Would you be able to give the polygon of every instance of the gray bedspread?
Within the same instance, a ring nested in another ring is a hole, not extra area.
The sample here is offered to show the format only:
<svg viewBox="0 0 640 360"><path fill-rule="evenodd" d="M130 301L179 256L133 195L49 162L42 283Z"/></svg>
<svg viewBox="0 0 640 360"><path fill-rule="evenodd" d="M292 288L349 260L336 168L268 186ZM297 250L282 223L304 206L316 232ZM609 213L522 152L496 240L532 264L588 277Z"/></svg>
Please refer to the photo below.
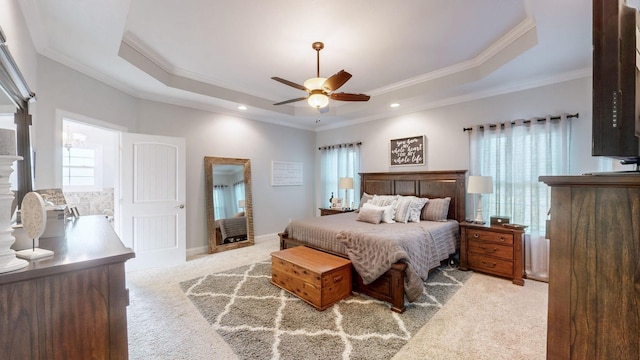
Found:
<svg viewBox="0 0 640 360"><path fill-rule="evenodd" d="M442 222L422 221L418 223L371 224L357 221L355 212L294 221L289 224L285 230L290 237L320 248L347 255L366 284L373 282L396 262L403 262L407 264L405 283L405 294L409 302L419 299L423 289L422 282L427 279L429 270L439 266L441 261L447 259L455 250L459 243L459 224L453 220Z"/></svg>
<svg viewBox="0 0 640 360"><path fill-rule="evenodd" d="M244 217L236 217L232 218L228 218L220 219L216 221L217 224L220 228L221 235L223 240L229 238L247 235L246 218Z"/></svg>

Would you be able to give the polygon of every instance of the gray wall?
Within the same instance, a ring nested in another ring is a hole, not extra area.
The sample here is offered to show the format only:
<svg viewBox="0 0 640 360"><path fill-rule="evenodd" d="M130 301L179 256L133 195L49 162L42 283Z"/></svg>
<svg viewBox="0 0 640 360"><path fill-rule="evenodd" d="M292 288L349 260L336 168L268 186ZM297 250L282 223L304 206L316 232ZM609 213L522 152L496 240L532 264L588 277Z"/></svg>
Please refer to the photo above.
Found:
<svg viewBox="0 0 640 360"><path fill-rule="evenodd" d="M187 249L206 245L206 226L204 172L203 157L208 156L242 158L250 159L252 174L252 192L255 232L258 236L282 231L290 219L313 214L314 164L313 150L314 136L313 132L275 125L171 105L157 103L149 101L139 101L139 133L182 137L186 139L187 165ZM299 162L303 163L303 185L276 187L270 185L271 160Z"/></svg>
<svg viewBox="0 0 640 360"><path fill-rule="evenodd" d="M580 118L571 120L572 134L570 149L570 174L580 174L585 172L603 170L601 161L612 163L608 159L591 157L591 78L587 77L555 84L457 104L346 127L321 131L316 134L316 146L362 140L361 170L365 172L446 170L451 169L469 169L469 143L468 132L463 132L462 128L480 124L501 122L566 113L580 113ZM427 142L426 166L389 167L389 143L391 139L413 136L426 134ZM320 197L319 183L316 189L316 203L323 203ZM316 171L319 171L319 154L316 154ZM624 167L614 165L613 169L621 169Z"/></svg>

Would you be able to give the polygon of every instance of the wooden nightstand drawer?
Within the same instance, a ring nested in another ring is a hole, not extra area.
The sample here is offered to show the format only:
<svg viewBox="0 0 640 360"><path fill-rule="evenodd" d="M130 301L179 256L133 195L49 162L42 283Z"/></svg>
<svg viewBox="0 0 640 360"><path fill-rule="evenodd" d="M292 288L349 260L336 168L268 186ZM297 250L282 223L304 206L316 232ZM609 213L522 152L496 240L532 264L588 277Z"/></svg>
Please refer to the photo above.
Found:
<svg viewBox="0 0 640 360"><path fill-rule="evenodd" d="M327 208L320 208L321 216L326 216L330 215L346 213L355 211L353 210L355 209L345 209L337 208L339 209Z"/></svg>
<svg viewBox="0 0 640 360"><path fill-rule="evenodd" d="M468 257L469 266L473 269L480 271L486 272L501 276L509 277L513 277L513 262L492 257L482 255L478 254L470 253Z"/></svg>
<svg viewBox="0 0 640 360"><path fill-rule="evenodd" d="M509 229L502 227L481 225L470 223L461 223L460 269L478 271L509 278L517 285L524 285L524 257L523 253L524 233L523 229Z"/></svg>
<svg viewBox="0 0 640 360"><path fill-rule="evenodd" d="M473 229L468 229L467 233L467 239L470 241L474 239L482 241L488 241L503 244L509 245L513 245L513 235L510 233L505 233L489 231L485 230Z"/></svg>
<svg viewBox="0 0 640 360"><path fill-rule="evenodd" d="M481 255L485 255L497 257L507 260L513 261L513 247L510 245L504 245L498 244L491 242L485 242L475 239L471 239L468 243L468 249L469 253L475 253Z"/></svg>

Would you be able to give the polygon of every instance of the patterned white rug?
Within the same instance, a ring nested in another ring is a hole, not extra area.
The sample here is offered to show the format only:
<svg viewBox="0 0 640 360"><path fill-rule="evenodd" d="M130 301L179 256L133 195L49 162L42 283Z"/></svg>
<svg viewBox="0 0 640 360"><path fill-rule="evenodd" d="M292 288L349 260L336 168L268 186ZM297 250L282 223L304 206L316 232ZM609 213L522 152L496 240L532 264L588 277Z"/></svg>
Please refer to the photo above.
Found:
<svg viewBox="0 0 640 360"><path fill-rule="evenodd" d="M225 340L240 359L389 359L423 326L464 283L473 274L444 266L432 272L425 283L423 295L418 302L408 304L405 313L399 314L391 311L388 304L357 293L321 312L294 296L270 283L271 271L271 261L267 260L250 265L181 282L182 289L211 325Z"/></svg>

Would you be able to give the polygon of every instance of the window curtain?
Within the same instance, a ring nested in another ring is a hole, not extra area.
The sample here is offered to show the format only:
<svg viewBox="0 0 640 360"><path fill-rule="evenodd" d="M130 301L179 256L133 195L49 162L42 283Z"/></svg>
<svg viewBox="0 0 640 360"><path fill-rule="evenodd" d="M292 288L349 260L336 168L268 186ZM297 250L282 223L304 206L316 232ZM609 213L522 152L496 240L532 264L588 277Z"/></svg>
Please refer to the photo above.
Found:
<svg viewBox="0 0 640 360"><path fill-rule="evenodd" d="M214 185L213 199L214 213L214 220L222 219L227 217L226 202L227 196L226 191L227 185Z"/></svg>
<svg viewBox="0 0 640 360"><path fill-rule="evenodd" d="M243 209L240 208L238 204L240 200L245 200L245 190L244 181L235 182L233 186L235 198L234 200L234 204L236 208L236 213L241 212L239 211L244 211L244 207Z"/></svg>
<svg viewBox="0 0 640 360"><path fill-rule="evenodd" d="M360 180L359 176L360 166L360 143L355 143L351 144L341 144L321 147L321 176L322 180L321 184L322 188L321 194L322 198L321 207L330 207L329 199L332 197L343 198L343 207L352 207L357 208L360 200L359 196L360 192ZM349 177L353 178L353 189L339 189L339 179L342 177Z"/></svg>
<svg viewBox="0 0 640 360"><path fill-rule="evenodd" d="M548 117L542 121L535 119L528 121L523 120L497 125L486 125L473 127L470 136L470 175L493 176L494 192L482 196L482 208L488 216L497 215L511 217L511 222L528 226L525 237L525 268L528 278L548 281L549 240L545 238L548 213L550 206L550 188L537 180L540 175L564 175L568 173L569 165L568 151L570 140L570 124L565 113L557 121Z"/></svg>

